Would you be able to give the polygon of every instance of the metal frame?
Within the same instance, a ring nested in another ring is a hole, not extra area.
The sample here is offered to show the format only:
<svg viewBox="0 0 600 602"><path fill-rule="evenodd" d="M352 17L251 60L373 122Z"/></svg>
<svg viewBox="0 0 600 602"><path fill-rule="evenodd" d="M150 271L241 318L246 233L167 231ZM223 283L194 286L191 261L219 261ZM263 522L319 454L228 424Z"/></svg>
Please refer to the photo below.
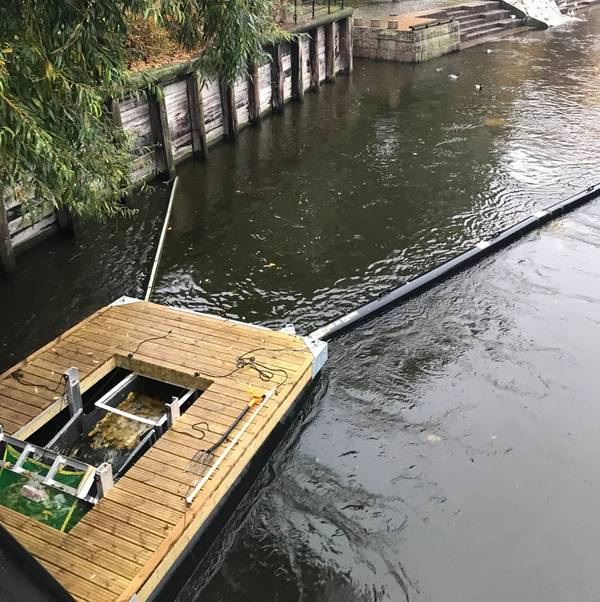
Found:
<svg viewBox="0 0 600 602"><path fill-rule="evenodd" d="M183 405L195 391L194 389L188 389L180 398L174 397L171 403L166 405L166 412L157 420L152 420L132 414L114 407L108 404L108 400L112 399L133 380L138 377L143 378L149 378L152 380L157 380L136 372L132 372L95 402L95 407L111 413L117 414L137 422L153 427L162 427L163 431L167 426L171 426L174 421L178 419L181 413L181 408ZM165 381L160 381L173 386L181 386Z"/></svg>
<svg viewBox="0 0 600 602"><path fill-rule="evenodd" d="M45 448L5 434L0 424L0 441L20 452L17 460L14 464L0 459L0 468L24 475L44 486L50 487L95 505L114 485L114 480L123 474L145 448L154 442L179 419L182 407L196 391L188 388L181 397L172 397L171 403L165 404L165 413L157 420L152 420L129 413L109 405L109 401L136 378L150 378L133 371L94 403L95 408L122 416L139 423L146 424L150 428L114 476L112 465L106 462L97 467L73 458L65 456L51 449L71 429L82 431L84 414L78 369L72 366L64 375L66 384L63 399L67 400L71 418L67 422L49 442ZM65 466L84 473L78 487L74 488L59 482L55 478L59 471ZM30 458L50 466L45 476L25 469L24 465ZM96 495L89 495L96 484ZM165 381L159 381L177 387L181 386Z"/></svg>
<svg viewBox="0 0 600 602"><path fill-rule="evenodd" d="M62 455L49 449L25 442L5 434L0 425L0 441L12 447L21 452L18 459L14 464L0 459L0 467L15 473L23 475L43 485L48 486L88 502L94 504L112 488L112 468L110 464L104 463L97 468L89 464ZM78 488L73 488L55 480L56 474L64 465L84 473ZM45 476L22 468L29 458L51 465ZM98 486L98 497L91 496L90 492L95 482Z"/></svg>

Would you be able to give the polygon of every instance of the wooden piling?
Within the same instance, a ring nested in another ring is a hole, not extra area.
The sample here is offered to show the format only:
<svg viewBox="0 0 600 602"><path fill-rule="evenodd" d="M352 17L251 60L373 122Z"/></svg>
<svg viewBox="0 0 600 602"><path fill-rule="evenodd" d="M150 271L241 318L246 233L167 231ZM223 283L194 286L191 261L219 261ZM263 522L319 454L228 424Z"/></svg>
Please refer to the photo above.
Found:
<svg viewBox="0 0 600 602"><path fill-rule="evenodd" d="M341 37L340 41L340 52L344 52L344 63L346 66L346 71L350 74L353 70L353 20L351 16L342 21L340 26L341 28L341 35L343 35L343 44Z"/></svg>
<svg viewBox="0 0 600 602"><path fill-rule="evenodd" d="M3 196L0 196L0 266L5 273L13 271L16 266L14 251L8 225L8 218L5 204Z"/></svg>
<svg viewBox="0 0 600 602"><path fill-rule="evenodd" d="M304 47L301 38L293 41L291 45L291 61L292 95L292 99L295 101L302 101L304 96Z"/></svg>
<svg viewBox="0 0 600 602"><path fill-rule="evenodd" d="M204 109L202 90L204 84L203 80L198 72L194 70L186 80L187 87L188 101L192 139L193 157L205 160L208 156L208 146L206 132Z"/></svg>
<svg viewBox="0 0 600 602"><path fill-rule="evenodd" d="M320 39L319 28L317 27L312 32L311 38L309 46L310 54L311 87L317 91L319 90L320 84L319 50L319 45Z"/></svg>
<svg viewBox="0 0 600 602"><path fill-rule="evenodd" d="M151 89L147 89L147 95L151 127L154 141L158 144L157 161L157 169L159 173L166 173L170 179L175 176L176 172L175 164L164 96L161 89L158 93Z"/></svg>
<svg viewBox="0 0 600 602"><path fill-rule="evenodd" d="M221 82L220 86L222 111L223 115L223 125L225 137L233 140L237 139L239 132L237 116L237 111L234 87Z"/></svg>
<svg viewBox="0 0 600 602"><path fill-rule="evenodd" d="M325 70L326 80L330 82L335 80L335 22L330 22L325 27Z"/></svg>
<svg viewBox="0 0 600 602"><path fill-rule="evenodd" d="M248 84L249 118L249 122L253 125L257 125L259 123L261 110L260 103L260 86L258 65L254 63L249 67Z"/></svg>
<svg viewBox="0 0 600 602"><path fill-rule="evenodd" d="M282 44L277 44L271 47L271 52L270 52L272 59L271 63L272 97L272 105L274 110L280 112L284 110L284 81L283 58L283 48Z"/></svg>
<svg viewBox="0 0 600 602"><path fill-rule="evenodd" d="M58 229L65 234L75 235L75 231L74 222L72 214L68 209L64 208L59 208L56 212Z"/></svg>
<svg viewBox="0 0 600 602"><path fill-rule="evenodd" d="M121 114L119 101L115 99L111 99L109 102L109 109L114 125L122 129L123 127L123 123Z"/></svg>

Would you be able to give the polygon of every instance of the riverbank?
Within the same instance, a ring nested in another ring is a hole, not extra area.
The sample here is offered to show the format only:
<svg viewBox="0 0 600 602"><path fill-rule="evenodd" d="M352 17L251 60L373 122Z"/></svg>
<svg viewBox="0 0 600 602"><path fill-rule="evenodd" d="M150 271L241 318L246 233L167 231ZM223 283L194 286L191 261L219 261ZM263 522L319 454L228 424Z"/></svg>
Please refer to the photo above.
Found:
<svg viewBox="0 0 600 602"><path fill-rule="evenodd" d="M250 67L249 73L230 86L203 77L190 61L131 75L131 93L120 99L113 99L110 103L112 118L130 140L132 158L130 172L133 186L162 177L170 179L175 176L177 164L189 158L206 159L211 146L223 139L236 140L241 129L250 125L256 126L265 115L272 111L283 112L286 102L302 100L306 92L317 90L326 82L333 82L337 74L351 72L353 58L351 9L333 11L301 24L288 27L288 31L298 35L294 39L273 44L266 49L270 58ZM70 230L72 225L67 215L50 208L42 215L23 218L19 198L8 198L0 208L0 267L5 272L15 269L15 256L62 229Z"/></svg>
<svg viewBox="0 0 600 602"><path fill-rule="evenodd" d="M337 598L355 600L484 600L491 590L501 599L588 600L600 587L594 562L598 549L595 529L597 436L600 423L594 395L595 346L600 216L594 203L441 288L343 338L333 351L309 413L297 427L297 439L278 455L225 545L213 561L215 577L200 595L209 602L246 596L251 599ZM590 50L600 44L598 10L583 20L559 30L533 32L489 46L489 55L476 48L416 66L357 60L352 78L344 77L241 134L237 146L222 144L211 149L211 163L187 161L179 166L180 186L155 296L162 303L277 326L292 322L305 333L446 259L532 210L597 181L600 112L596 59ZM54 239L22 256L19 270L0 285L0 309L9 319L0 330L0 363L7 367L119 294L142 295L169 190L159 184L151 197L132 200L142 210L136 218L86 229L77 240ZM190 599L208 579L204 573L190 585Z"/></svg>

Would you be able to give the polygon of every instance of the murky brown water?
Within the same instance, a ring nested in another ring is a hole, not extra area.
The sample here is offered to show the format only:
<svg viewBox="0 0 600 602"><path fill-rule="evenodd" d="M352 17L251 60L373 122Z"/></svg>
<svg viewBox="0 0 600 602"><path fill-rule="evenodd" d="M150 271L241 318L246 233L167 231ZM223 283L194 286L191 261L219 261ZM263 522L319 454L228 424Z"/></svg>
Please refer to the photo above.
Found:
<svg viewBox="0 0 600 602"><path fill-rule="evenodd" d="M509 600L586 601L600 597L596 559L600 551L598 458L600 422L595 383L597 342L600 338L600 204L589 205L403 307L335 341L310 414L294 443L275 458L274 475L232 540L233 545L201 600L405 600L457 602ZM491 46L491 55L481 47L416 67L357 61L355 73L262 124L260 129L242 133L237 149L225 144L212 149L209 163L182 165L179 195L156 294L157 301L275 325L293 322L305 333L448 257L525 214L599 180L600 130L600 12L561 31L536 33ZM0 335L2 365L9 365L92 310L123 293L142 295L165 195L159 189L139 221L88 232L78 244L56 241L23 256L15 279L0 283L0 305L11 319Z"/></svg>

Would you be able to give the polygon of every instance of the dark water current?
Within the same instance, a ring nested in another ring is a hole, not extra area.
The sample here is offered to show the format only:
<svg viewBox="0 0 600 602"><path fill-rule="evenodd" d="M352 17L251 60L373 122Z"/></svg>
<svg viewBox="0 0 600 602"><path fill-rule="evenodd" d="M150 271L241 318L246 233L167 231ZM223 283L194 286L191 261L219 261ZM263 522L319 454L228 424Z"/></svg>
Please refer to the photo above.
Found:
<svg viewBox="0 0 600 602"><path fill-rule="evenodd" d="M441 286L332 343L330 359L299 434L275 460L270 479L248 512L214 578L201 593L202 601L275 600L486 602L513 600L575 602L600 600L600 478L600 412L596 381L600 332L600 203L594 203L549 226ZM481 47L416 67L357 61L354 76L339 81L241 136L237 149L225 143L212 149L208 164L188 163L180 168L181 186L155 298L159 302L275 325L293 322L304 333L443 260L535 209L600 180L600 11L559 31L534 33L490 46L490 55ZM6 367L103 304L122 294L142 295L167 194L160 186L151 198L137 200L143 210L135 221L86 228L77 241L52 241L20 257L17 275L0 283L2 316L0 365Z"/></svg>

